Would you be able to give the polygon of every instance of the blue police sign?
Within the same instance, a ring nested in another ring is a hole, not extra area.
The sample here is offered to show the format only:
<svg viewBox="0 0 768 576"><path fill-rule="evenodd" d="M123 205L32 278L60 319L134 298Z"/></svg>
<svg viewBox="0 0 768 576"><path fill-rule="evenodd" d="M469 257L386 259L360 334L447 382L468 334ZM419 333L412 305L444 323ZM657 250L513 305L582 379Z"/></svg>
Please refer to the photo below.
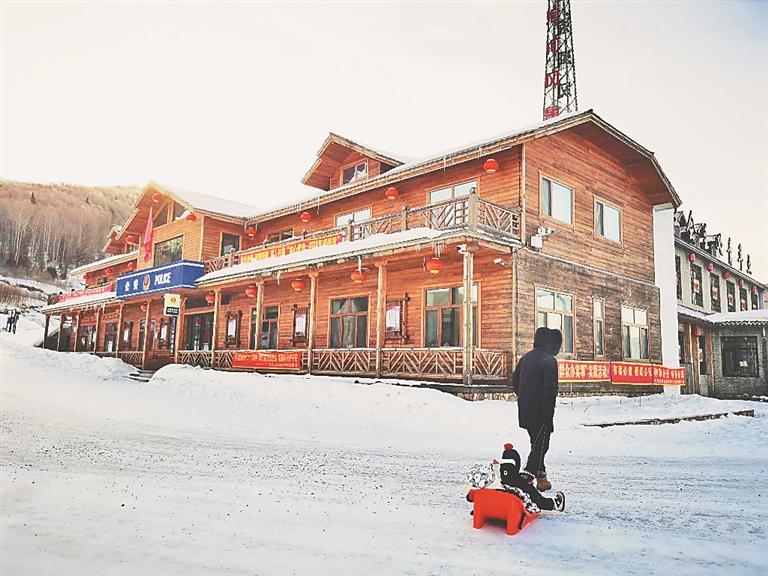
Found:
<svg viewBox="0 0 768 576"><path fill-rule="evenodd" d="M122 275L117 280L117 298L128 298L180 288L194 288L194 282L204 274L204 266L201 262L182 260L176 262Z"/></svg>

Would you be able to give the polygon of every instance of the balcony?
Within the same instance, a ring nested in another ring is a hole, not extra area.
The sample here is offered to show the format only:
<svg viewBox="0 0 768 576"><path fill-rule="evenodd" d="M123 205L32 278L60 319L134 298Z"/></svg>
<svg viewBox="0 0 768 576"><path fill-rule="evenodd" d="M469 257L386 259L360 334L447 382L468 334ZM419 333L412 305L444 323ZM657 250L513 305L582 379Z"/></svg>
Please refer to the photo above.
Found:
<svg viewBox="0 0 768 576"><path fill-rule="evenodd" d="M519 211L506 208L479 198L475 193L464 197L444 201L417 208L404 207L400 212L361 222L354 222L345 226L328 229L281 241L268 243L204 261L206 274L252 260L266 258L327 244L358 241L376 234L391 234L417 228L427 228L437 230L462 230L489 235L503 241L520 240Z"/></svg>
<svg viewBox="0 0 768 576"><path fill-rule="evenodd" d="M114 282L102 285L75 291L48 296L48 305L58 304L59 303L82 298L88 296L92 296L114 292L115 288Z"/></svg>

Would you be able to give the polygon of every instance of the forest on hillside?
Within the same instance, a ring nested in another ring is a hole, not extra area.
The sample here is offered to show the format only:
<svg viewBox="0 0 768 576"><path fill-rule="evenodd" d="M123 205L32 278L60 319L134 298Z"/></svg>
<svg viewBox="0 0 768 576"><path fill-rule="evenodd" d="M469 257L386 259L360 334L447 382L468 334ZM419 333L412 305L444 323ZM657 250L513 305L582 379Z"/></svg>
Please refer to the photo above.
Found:
<svg viewBox="0 0 768 576"><path fill-rule="evenodd" d="M70 269L102 257L102 249L111 226L123 224L129 215L132 206L141 189L136 187L89 187L66 184L39 184L0 180L0 267L6 274L34 278L64 278Z"/></svg>

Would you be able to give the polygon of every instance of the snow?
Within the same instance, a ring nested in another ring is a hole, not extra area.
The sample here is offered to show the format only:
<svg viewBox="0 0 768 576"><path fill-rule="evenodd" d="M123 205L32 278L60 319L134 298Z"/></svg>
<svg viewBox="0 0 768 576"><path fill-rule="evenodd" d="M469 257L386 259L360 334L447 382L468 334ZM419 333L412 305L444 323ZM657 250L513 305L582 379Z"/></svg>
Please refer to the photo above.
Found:
<svg viewBox="0 0 768 576"><path fill-rule="evenodd" d="M525 454L526 437L516 426L516 404L502 401L468 402L430 389L357 383L353 379L225 373L183 366L165 366L146 384L125 378L134 369L114 359L34 349L17 336L0 332L0 418L2 425L0 574L340 574L524 574L528 575L677 574L764 574L768 569L765 541L768 530L768 407L758 402L721 401L695 396L628 398L606 397L559 399L548 465L553 483L569 495L566 514L546 513L517 536L508 537L500 526L473 530L462 477L471 466L500 456L504 441L512 441ZM587 428L582 423L723 411L754 408L756 418L738 417L670 425ZM26 334L34 331L31 319L23 315L18 326Z"/></svg>
<svg viewBox="0 0 768 576"><path fill-rule="evenodd" d="M116 291L109 291L95 294L87 294L83 296L68 299L58 303L45 306L41 308L41 311L48 312L54 312L60 310L65 310L76 306L80 306L90 304L94 304L111 300L116 298Z"/></svg>
<svg viewBox="0 0 768 576"><path fill-rule="evenodd" d="M14 286L22 287L40 291L46 294L55 294L61 291L62 287L47 283L34 280L5 276L0 274L0 282L4 282Z"/></svg>
<svg viewBox="0 0 768 576"><path fill-rule="evenodd" d="M334 245L321 246L284 255L239 264L209 273L198 279L195 283L200 284L216 280L258 272L282 268L292 265L305 264L324 261L333 258L347 257L408 242L412 242L420 240L434 240L447 232L424 227L419 227L399 232L374 234L362 239L349 242L343 241Z"/></svg>
<svg viewBox="0 0 768 576"><path fill-rule="evenodd" d="M128 253L113 255L87 264L74 268L69 271L69 276L80 276L92 270L96 270L117 262L128 261L138 256L138 250L133 251Z"/></svg>
<svg viewBox="0 0 768 576"><path fill-rule="evenodd" d="M757 309L759 310L754 310L734 312L721 312L712 314L706 318L707 321L718 324L735 323L768 323L768 309Z"/></svg>
<svg viewBox="0 0 768 576"><path fill-rule="evenodd" d="M241 218L249 218L261 212L261 209L255 206L242 203L231 200L179 188L156 182L152 182L152 186L170 193L189 205L196 209L216 214L219 214Z"/></svg>

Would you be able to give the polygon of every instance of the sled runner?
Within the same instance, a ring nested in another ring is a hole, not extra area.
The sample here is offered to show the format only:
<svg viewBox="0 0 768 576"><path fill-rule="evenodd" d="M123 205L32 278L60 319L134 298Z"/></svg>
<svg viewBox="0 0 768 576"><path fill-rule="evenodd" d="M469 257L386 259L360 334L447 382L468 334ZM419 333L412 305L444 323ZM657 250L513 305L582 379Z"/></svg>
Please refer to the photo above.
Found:
<svg viewBox="0 0 768 576"><path fill-rule="evenodd" d="M514 535L537 517L538 513L534 512L530 513L526 511L522 500L514 494L500 490L486 489L471 489L467 495L467 499L474 504L473 513L473 528L480 528L490 519L506 521L506 531L508 535Z"/></svg>

